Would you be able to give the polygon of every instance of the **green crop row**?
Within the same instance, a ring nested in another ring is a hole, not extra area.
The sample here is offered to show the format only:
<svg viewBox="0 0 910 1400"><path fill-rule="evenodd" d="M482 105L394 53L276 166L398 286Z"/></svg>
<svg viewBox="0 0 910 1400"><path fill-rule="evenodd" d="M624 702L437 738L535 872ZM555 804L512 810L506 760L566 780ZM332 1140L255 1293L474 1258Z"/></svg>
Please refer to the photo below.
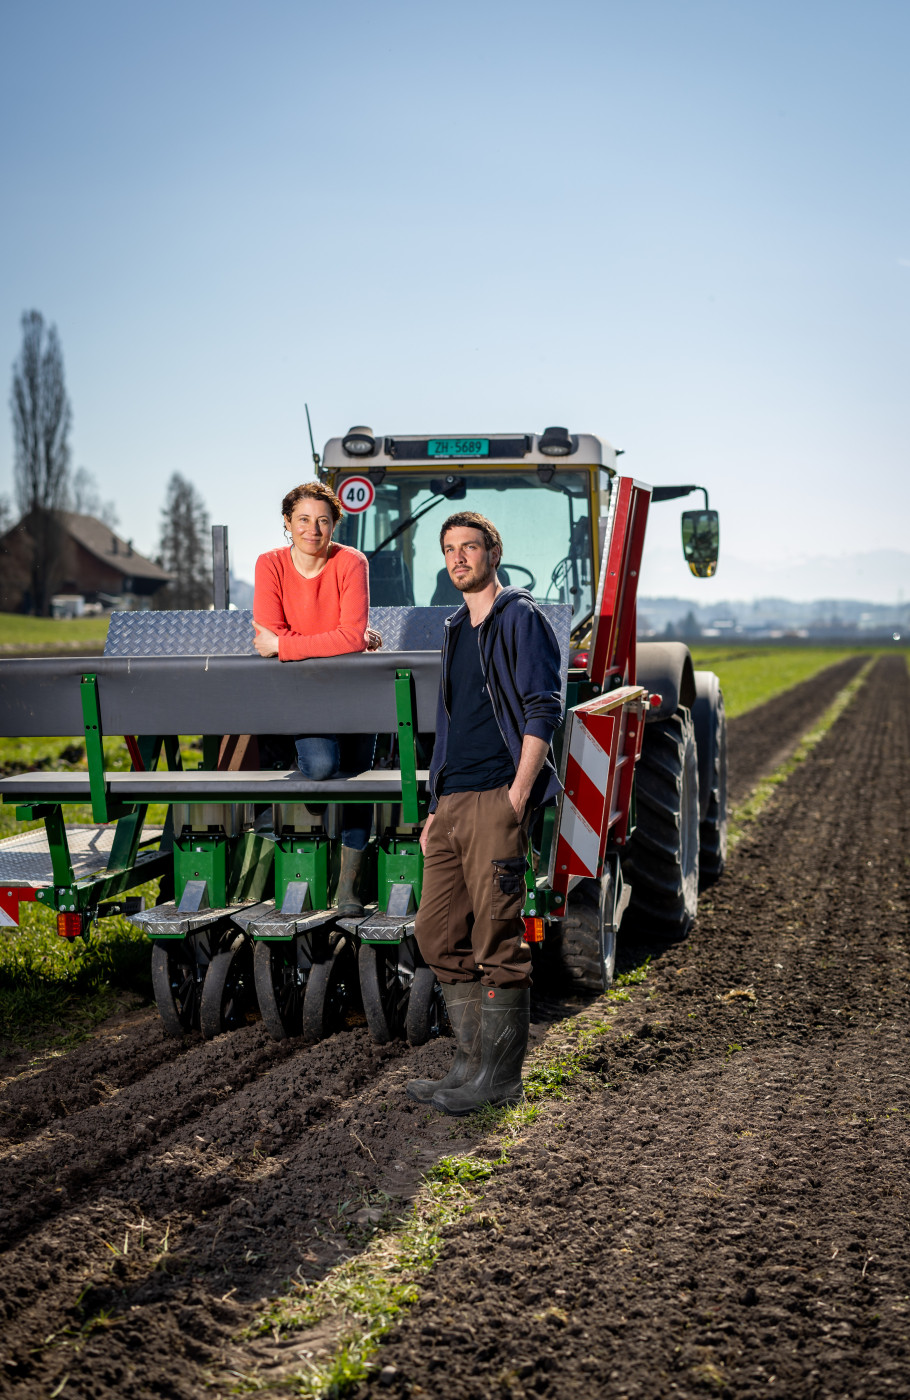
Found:
<svg viewBox="0 0 910 1400"><path fill-rule="evenodd" d="M723 689L727 719L733 718L764 703L839 661L851 655L870 655L875 648L844 648L777 646L707 647L696 643L691 648L695 669L716 671Z"/></svg>

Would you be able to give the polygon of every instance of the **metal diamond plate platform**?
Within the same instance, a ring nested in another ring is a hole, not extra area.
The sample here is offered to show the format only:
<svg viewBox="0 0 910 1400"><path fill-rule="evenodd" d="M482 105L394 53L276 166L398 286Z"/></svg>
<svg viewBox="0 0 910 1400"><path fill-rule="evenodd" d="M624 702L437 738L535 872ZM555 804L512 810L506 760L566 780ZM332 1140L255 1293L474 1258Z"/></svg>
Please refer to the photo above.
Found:
<svg viewBox="0 0 910 1400"><path fill-rule="evenodd" d="M254 655L252 610L232 611L177 611L114 613L111 618L103 655L125 657ZM370 609L370 625L382 634L385 651L439 650L442 646L445 620L455 609L447 607L379 607ZM567 604L542 604L542 610L553 627L560 645L563 675L567 672L572 611Z"/></svg>
<svg viewBox="0 0 910 1400"><path fill-rule="evenodd" d="M40 886L53 884L53 874L46 830L35 830L0 841L0 884ZM84 879L106 868L114 837L114 826L73 826L67 828L67 837L75 879ZM160 837L162 828L158 827L145 827L143 833L144 840Z"/></svg>
<svg viewBox="0 0 910 1400"><path fill-rule="evenodd" d="M256 655L253 642L252 610L125 612L112 614L103 655L129 657L152 656Z"/></svg>

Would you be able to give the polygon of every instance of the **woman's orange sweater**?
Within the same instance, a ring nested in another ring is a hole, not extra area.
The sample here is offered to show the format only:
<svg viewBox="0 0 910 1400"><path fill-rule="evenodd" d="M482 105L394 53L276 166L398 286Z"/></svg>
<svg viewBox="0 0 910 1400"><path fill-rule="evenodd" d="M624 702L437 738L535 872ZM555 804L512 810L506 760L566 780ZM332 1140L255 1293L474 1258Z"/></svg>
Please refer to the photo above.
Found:
<svg viewBox="0 0 910 1400"><path fill-rule="evenodd" d="M255 571L254 620L277 635L280 661L287 661L365 651L369 610L368 563L363 553L346 546L332 542L327 562L319 574L308 580L293 565L290 547L279 548L259 556Z"/></svg>

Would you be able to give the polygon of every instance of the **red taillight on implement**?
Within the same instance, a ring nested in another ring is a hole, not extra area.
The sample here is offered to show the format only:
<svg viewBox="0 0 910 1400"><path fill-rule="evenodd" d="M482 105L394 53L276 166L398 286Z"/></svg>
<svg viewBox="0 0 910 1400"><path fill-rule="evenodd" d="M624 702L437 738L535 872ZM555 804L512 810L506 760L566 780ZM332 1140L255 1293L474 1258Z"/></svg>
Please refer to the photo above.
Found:
<svg viewBox="0 0 910 1400"><path fill-rule="evenodd" d="M545 940L545 922L542 918L530 916L526 916L523 921L525 928L525 940L528 944L541 943Z"/></svg>
<svg viewBox="0 0 910 1400"><path fill-rule="evenodd" d="M576 668L587 669L589 660L589 650L579 650L571 653L570 663L571 667Z"/></svg>
<svg viewBox="0 0 910 1400"><path fill-rule="evenodd" d="M70 939L83 935L83 915L79 912L57 912L57 931L59 936Z"/></svg>

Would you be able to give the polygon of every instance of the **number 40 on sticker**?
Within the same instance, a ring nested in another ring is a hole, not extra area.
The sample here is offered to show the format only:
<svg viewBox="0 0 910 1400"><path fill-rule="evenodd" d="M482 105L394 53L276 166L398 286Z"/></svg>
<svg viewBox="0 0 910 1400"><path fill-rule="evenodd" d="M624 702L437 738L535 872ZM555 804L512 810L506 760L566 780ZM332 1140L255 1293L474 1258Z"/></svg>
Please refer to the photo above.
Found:
<svg viewBox="0 0 910 1400"><path fill-rule="evenodd" d="M375 496L375 489L373 484L368 478L360 476L351 476L344 481L338 492L338 496L345 511L351 513L359 513L369 508L373 503Z"/></svg>

